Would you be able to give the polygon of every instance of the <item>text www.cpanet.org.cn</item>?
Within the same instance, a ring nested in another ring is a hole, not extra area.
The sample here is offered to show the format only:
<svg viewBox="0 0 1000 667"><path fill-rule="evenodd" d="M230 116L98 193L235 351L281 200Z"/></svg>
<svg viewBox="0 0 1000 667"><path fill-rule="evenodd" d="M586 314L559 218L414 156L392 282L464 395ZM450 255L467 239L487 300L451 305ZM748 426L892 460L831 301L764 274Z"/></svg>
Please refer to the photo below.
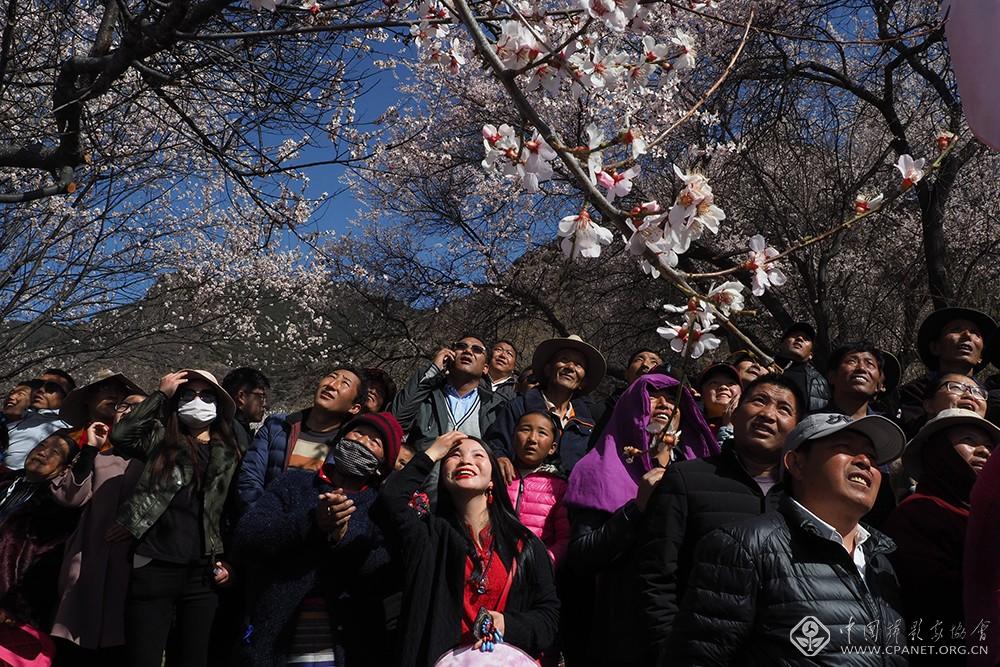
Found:
<svg viewBox="0 0 1000 667"><path fill-rule="evenodd" d="M815 656L825 651L852 654L917 656L968 656L987 655L986 635L990 622L984 619L968 627L962 623L947 624L939 620L925 625L923 619L918 620L906 627L901 619L881 627L879 621L858 624L853 617L845 627L839 628L840 638L830 646L833 636L829 628L814 616L806 616L790 631L789 638L794 646L807 657Z"/></svg>

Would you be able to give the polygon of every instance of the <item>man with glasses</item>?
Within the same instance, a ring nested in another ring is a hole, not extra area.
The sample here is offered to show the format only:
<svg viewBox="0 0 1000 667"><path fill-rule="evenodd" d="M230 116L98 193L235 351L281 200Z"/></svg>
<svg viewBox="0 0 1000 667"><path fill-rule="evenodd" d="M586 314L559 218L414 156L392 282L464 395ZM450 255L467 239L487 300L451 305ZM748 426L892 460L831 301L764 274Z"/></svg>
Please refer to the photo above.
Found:
<svg viewBox="0 0 1000 667"><path fill-rule="evenodd" d="M929 418L923 402L941 387L941 379L950 375L971 378L989 363L985 344L997 330L997 323L988 314L969 308L953 307L940 309L931 313L922 323L918 331L917 346L920 357L927 369L927 374L900 387L901 425L908 436L912 437Z"/></svg>
<svg viewBox="0 0 1000 667"><path fill-rule="evenodd" d="M221 385L232 398L236 405L236 411L233 424L233 431L242 452L249 448L253 433L251 424L262 422L265 415L270 384L269 380L260 370L249 367L241 367L229 372L223 379Z"/></svg>
<svg viewBox="0 0 1000 667"><path fill-rule="evenodd" d="M393 401L391 411L407 433L407 444L416 452L424 451L438 436L457 429L471 436L482 437L495 420L498 412L507 403L502 397L494 393L481 382L487 365L487 347L479 336L465 335L450 346L439 350L432 361L414 374Z"/></svg>
<svg viewBox="0 0 1000 667"><path fill-rule="evenodd" d="M31 395L30 406L19 421L8 426L8 446L0 456L0 464L11 470L22 470L27 454L40 442L56 431L70 425L60 418L59 411L65 398L76 386L75 381L66 371L56 368L49 368L33 381L36 387Z"/></svg>

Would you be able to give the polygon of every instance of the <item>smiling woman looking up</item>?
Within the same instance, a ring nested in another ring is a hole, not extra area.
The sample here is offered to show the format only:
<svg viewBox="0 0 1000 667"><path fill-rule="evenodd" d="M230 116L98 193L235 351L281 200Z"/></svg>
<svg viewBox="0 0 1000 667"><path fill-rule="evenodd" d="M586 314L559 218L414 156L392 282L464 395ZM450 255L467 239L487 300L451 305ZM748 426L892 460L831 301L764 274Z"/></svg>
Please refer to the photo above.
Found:
<svg viewBox="0 0 1000 667"><path fill-rule="evenodd" d="M437 438L427 450L416 454L404 468L388 478L380 494L381 520L387 533L397 535L405 565L398 666L404 667L432 665L446 651L462 646L483 647L477 632L486 615L504 641L536 657L556 641L559 602L555 591L551 561L543 543L517 520L495 457L482 441L453 430ZM437 461L441 461L437 507L431 512L425 495L418 492Z"/></svg>

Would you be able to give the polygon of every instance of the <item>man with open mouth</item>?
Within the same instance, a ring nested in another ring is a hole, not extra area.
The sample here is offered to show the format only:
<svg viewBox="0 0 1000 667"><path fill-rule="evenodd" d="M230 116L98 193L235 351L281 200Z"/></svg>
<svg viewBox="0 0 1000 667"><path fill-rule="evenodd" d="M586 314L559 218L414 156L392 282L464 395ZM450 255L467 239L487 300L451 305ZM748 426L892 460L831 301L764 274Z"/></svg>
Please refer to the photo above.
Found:
<svg viewBox="0 0 1000 667"><path fill-rule="evenodd" d="M895 547L889 537L858 523L873 505L882 479L879 467L901 456L906 441L902 430L888 419L874 415L855 420L842 414L821 413L808 416L786 437L783 458L786 493L777 510L718 530L705 537L698 546L691 575L662 664L770 665L777 664L845 664L845 654L857 649L886 665L908 664L908 658L899 652L907 633L891 631L895 625L902 627L898 585L888 555Z"/></svg>

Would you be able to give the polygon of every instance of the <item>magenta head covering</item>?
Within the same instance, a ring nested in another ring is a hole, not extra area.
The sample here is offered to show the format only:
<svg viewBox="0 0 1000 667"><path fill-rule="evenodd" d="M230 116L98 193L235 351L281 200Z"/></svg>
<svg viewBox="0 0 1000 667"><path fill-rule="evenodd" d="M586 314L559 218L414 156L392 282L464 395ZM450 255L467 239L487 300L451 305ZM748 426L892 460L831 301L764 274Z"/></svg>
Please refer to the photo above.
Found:
<svg viewBox="0 0 1000 667"><path fill-rule="evenodd" d="M624 392L618 400L604 432L595 448L586 454L573 468L564 502L571 506L614 512L636 496L639 480L653 466L649 451L644 451L628 463L622 449L627 446L645 449L651 437L646 430L650 420L650 391L674 388L680 383L675 378L662 374L649 374L638 377ZM720 447L689 390L685 387L682 391L680 405L681 418L680 423L681 436L678 446L685 459L703 458L720 452Z"/></svg>

